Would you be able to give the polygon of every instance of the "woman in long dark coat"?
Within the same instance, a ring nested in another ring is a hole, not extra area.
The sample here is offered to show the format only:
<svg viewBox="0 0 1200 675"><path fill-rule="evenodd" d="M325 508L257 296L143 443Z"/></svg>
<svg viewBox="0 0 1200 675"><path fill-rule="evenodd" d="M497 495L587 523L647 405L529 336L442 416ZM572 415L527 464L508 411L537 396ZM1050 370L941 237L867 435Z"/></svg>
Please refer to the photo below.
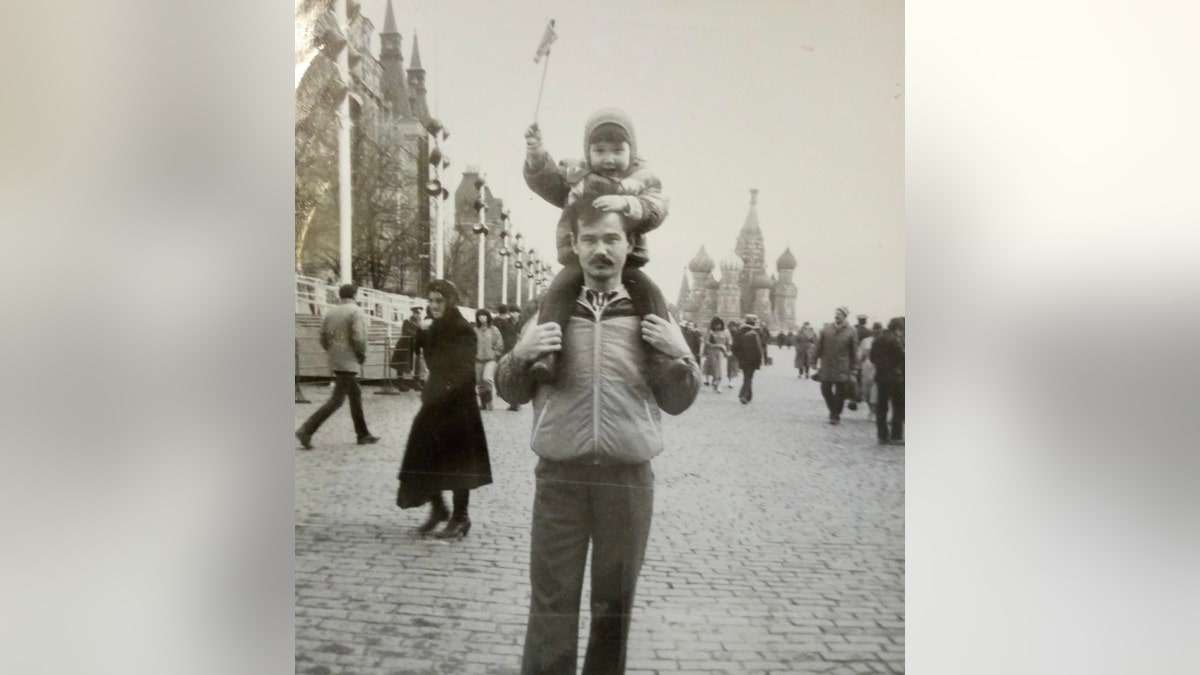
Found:
<svg viewBox="0 0 1200 675"><path fill-rule="evenodd" d="M487 440L476 399L475 380L476 332L458 309L459 293L450 281L436 280L429 285L429 313L433 319L431 326L420 334L419 345L430 373L422 394L422 406L413 421L399 475L398 507L404 509L431 504L430 517L416 530L420 534L426 534L447 520L446 526L435 535L441 538L465 537L471 526L468 511L470 490L492 483ZM441 494L444 489L453 491L453 514L449 512Z"/></svg>

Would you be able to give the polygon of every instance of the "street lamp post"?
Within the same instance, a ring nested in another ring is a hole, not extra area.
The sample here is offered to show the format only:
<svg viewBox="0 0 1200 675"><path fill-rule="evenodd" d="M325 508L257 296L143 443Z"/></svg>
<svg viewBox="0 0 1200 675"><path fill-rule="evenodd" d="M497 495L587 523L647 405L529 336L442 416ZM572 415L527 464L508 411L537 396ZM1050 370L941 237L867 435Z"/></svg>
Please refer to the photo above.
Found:
<svg viewBox="0 0 1200 675"><path fill-rule="evenodd" d="M351 140L350 94L348 90L339 101L337 115L339 121L337 133L339 192L339 263L341 284L353 284L352 261L352 205ZM350 46L347 42L338 54L336 64L342 82L350 83L350 76L348 63ZM349 35L346 8L346 0L335 0L334 9L337 24L343 35Z"/></svg>
<svg viewBox="0 0 1200 675"><path fill-rule="evenodd" d="M510 254L508 243L510 220L509 211L506 209L501 212L501 219L502 221L500 234L501 240L501 247L499 251L502 263L502 282L501 303L507 305L508 303L508 258Z"/></svg>
<svg viewBox="0 0 1200 675"><path fill-rule="evenodd" d="M430 172L430 178L426 186L426 192L430 200L430 226L431 230L430 245L433 250L430 258L433 265L433 275L437 278L444 278L444 257L443 226L444 203L449 197L449 191L441 184L441 172L450 166L450 160L441 149L440 143L448 138L449 132L438 119L430 119L426 126L428 137Z"/></svg>
<svg viewBox="0 0 1200 675"><path fill-rule="evenodd" d="M479 216L479 223L472 228L478 236L477 283L477 308L484 308L485 304L484 294L485 290L485 248L488 229L486 222L486 205L484 197L485 179L481 176L474 182L479 194L474 204Z"/></svg>
<svg viewBox="0 0 1200 675"><path fill-rule="evenodd" d="M515 263L514 263L516 282L515 295L517 305L521 306L523 302L521 291L524 265L522 261L524 253L523 244L523 236L520 232L515 235L515 246L514 251Z"/></svg>
<svg viewBox="0 0 1200 675"><path fill-rule="evenodd" d="M432 235L430 239L435 276L442 279L444 275L444 248L442 240L443 206L442 202L449 197L449 191L443 187L440 180L442 171L448 167L451 162L441 149L441 142L448 138L449 132L438 119L430 119L426 125L426 129L429 135L429 162L431 166L430 180L426 187L431 201L431 223Z"/></svg>

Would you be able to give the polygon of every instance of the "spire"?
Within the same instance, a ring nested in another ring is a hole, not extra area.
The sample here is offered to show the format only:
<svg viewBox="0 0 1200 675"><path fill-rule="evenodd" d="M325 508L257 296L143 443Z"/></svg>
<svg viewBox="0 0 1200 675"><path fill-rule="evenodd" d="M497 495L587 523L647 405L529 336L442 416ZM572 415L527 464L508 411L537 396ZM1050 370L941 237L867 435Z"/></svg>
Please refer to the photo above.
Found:
<svg viewBox="0 0 1200 675"><path fill-rule="evenodd" d="M758 189L750 189L751 194L750 207L741 232L745 233L756 232L760 231L756 207L757 201Z"/></svg>
<svg viewBox="0 0 1200 675"><path fill-rule="evenodd" d="M379 61L382 72L380 83L382 98L388 103L392 113L395 117L407 118L412 116L412 112L405 80L404 63L401 47L402 35L397 31L394 11L391 0L387 1L384 28L380 34L381 46Z"/></svg>
<svg viewBox="0 0 1200 675"><path fill-rule="evenodd" d="M415 30L413 36L413 45L411 61L409 69L410 71L417 70L423 70L419 53L418 36ZM389 11L390 9L390 0L389 1Z"/></svg>
<svg viewBox="0 0 1200 675"><path fill-rule="evenodd" d="M684 311L691 307L691 301L690 301L692 293L690 288L688 271L684 271L681 285L679 293L678 300L676 304L679 309Z"/></svg>
<svg viewBox="0 0 1200 675"><path fill-rule="evenodd" d="M414 30L413 39L413 46L411 64L407 71L407 75L409 98L409 107L413 115L423 123L427 122L430 118L426 96L427 92L425 82L425 71L421 65L417 35Z"/></svg>
<svg viewBox="0 0 1200 675"><path fill-rule="evenodd" d="M383 29L380 35L389 34L396 34L398 33L396 25L393 7L391 0L388 0L387 3Z"/></svg>

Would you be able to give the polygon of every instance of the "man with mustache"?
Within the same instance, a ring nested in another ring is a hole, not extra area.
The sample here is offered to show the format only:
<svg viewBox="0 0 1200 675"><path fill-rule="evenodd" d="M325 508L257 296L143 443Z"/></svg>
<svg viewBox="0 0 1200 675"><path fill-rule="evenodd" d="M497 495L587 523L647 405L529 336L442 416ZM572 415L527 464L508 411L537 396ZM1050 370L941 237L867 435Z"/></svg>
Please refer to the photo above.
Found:
<svg viewBox="0 0 1200 675"><path fill-rule="evenodd" d="M699 390L701 371L678 325L653 314L639 316L622 279L634 224L626 214L598 209L591 194L568 206L573 250L580 260L584 282L565 330L555 323L528 322L514 348L499 363L497 378L499 396L516 405L532 400L534 409L531 449L538 455L530 557L531 601L521 673L575 673L581 592L589 545L592 551L591 626L583 669L585 673L624 673L635 588L648 541L653 505L653 474L650 460L662 451L659 409L676 416L691 406ZM528 370L539 357L551 353L564 354L557 378L539 384ZM668 362L646 357L643 340L668 357Z"/></svg>

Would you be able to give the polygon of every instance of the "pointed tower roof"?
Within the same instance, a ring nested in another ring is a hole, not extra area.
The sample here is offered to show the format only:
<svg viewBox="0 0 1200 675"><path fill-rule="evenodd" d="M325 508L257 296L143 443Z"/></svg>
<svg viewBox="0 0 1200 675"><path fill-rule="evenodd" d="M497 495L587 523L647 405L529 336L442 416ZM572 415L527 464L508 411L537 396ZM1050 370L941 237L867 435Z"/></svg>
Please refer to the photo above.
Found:
<svg viewBox="0 0 1200 675"><path fill-rule="evenodd" d="M688 269L694 273L710 273L713 269L714 263L707 253L703 244L695 257L689 262Z"/></svg>
<svg viewBox="0 0 1200 675"><path fill-rule="evenodd" d="M683 277L679 293L677 304L681 309L688 309L692 306L691 299L691 292L688 272L684 271Z"/></svg>
<svg viewBox="0 0 1200 675"><path fill-rule="evenodd" d="M777 259L776 266L778 270L794 270L796 267L796 260L789 247L787 247L782 255Z"/></svg>
<svg viewBox="0 0 1200 675"><path fill-rule="evenodd" d="M419 53L418 36L414 29L413 38L413 45L411 61L409 70L423 70ZM389 10L390 8L390 0L389 1Z"/></svg>
<svg viewBox="0 0 1200 675"><path fill-rule="evenodd" d="M388 0L387 3L383 28L380 34L398 34L393 7L391 0Z"/></svg>
<svg viewBox="0 0 1200 675"><path fill-rule="evenodd" d="M742 228L741 232L745 234L754 233L761 233L756 209L758 188L750 189L751 197L749 210Z"/></svg>

